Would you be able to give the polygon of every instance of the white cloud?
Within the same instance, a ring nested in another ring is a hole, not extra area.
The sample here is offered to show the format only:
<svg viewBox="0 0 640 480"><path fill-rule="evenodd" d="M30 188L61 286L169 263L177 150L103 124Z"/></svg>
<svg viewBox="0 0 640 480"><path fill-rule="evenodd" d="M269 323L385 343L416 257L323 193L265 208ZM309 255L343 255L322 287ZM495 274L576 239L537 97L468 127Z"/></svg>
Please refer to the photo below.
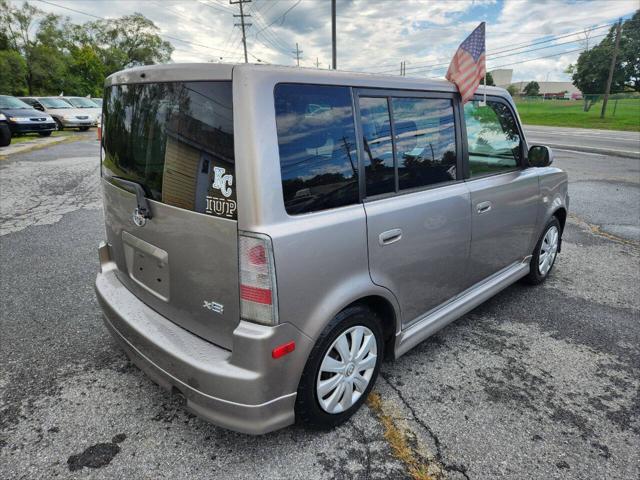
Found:
<svg viewBox="0 0 640 480"><path fill-rule="evenodd" d="M458 45L480 21L487 21L487 49L489 53L550 36L580 31L591 26L614 22L618 17L632 14L638 7L638 0L547 0L507 0L498 3L494 0L423 1L419 0L338 0L338 68L355 70L399 72L400 60L407 61L407 74L443 76L449 61ZM222 0L177 1L169 0L130 0L126 1L86 0L51 0L60 5L104 17L113 17L139 12L152 19L164 33L199 45L191 44L168 38L176 49L172 59L177 62L212 61L243 61L239 28L233 27L235 7ZM313 67L318 57L322 68L327 68L331 58L330 2L322 0L254 0L246 8L251 15L247 41L252 61L258 58L266 62L289 65L296 64L293 52L297 41L303 53L301 66ZM513 65L515 80L539 79L568 80L563 72L568 64L575 61L579 52ZM581 42L528 52L489 61L489 67L532 59L583 47ZM34 1L42 9L68 15L76 22L84 22L92 18ZM429 70L419 67L443 63L440 69ZM585 35L562 38L557 43L580 39ZM592 34L606 33L605 28ZM601 39L593 38L592 45Z"/></svg>

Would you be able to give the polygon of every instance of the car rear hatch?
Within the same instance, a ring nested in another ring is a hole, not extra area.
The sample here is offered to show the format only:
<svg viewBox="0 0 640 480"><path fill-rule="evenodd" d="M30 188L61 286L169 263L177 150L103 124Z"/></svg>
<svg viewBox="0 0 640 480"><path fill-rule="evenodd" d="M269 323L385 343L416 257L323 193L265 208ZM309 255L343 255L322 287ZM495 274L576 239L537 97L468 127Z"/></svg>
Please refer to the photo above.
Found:
<svg viewBox="0 0 640 480"><path fill-rule="evenodd" d="M228 68L228 79L212 81L148 81L162 76L152 70L143 83L113 83L105 89L102 146L102 168L106 230L111 256L117 266L116 273L124 285L142 301L170 320L195 334L224 348L231 348L232 333L239 321L239 299L238 234L236 209L231 72ZM149 218L145 218L144 207L149 207Z"/></svg>

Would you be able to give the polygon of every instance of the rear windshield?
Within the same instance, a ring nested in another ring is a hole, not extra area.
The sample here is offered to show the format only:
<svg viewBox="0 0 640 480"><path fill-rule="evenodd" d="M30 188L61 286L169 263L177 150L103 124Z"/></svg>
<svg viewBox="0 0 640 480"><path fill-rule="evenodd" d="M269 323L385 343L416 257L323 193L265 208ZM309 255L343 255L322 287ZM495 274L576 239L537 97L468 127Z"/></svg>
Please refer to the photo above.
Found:
<svg viewBox="0 0 640 480"><path fill-rule="evenodd" d="M230 80L213 82L179 82L144 84L118 85L106 89L103 110L103 174L107 177L118 177L139 183L145 190L149 198L177 207L203 213L232 219L236 219L236 208L232 104L232 89Z"/></svg>

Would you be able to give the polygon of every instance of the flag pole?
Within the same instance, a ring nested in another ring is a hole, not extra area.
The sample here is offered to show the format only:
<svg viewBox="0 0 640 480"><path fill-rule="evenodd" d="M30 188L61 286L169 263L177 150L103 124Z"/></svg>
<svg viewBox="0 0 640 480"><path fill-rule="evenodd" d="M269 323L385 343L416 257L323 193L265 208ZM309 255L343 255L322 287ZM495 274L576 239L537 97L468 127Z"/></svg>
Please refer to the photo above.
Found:
<svg viewBox="0 0 640 480"><path fill-rule="evenodd" d="M486 106L486 95L487 79L486 64L485 66L484 83L484 87L483 91L484 93L483 102L483 106Z"/></svg>

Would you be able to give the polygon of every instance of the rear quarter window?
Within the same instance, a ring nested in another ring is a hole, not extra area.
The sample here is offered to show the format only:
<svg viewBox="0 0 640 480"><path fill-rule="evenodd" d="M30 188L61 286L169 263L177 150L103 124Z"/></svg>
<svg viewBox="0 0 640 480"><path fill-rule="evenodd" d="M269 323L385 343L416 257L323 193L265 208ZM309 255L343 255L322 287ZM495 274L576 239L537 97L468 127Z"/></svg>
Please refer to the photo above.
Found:
<svg viewBox="0 0 640 480"><path fill-rule="evenodd" d="M355 128L350 89L346 87L313 85L278 84L274 92L277 130L283 193L285 208L288 214L300 214L340 207L356 203L359 199Z"/></svg>

